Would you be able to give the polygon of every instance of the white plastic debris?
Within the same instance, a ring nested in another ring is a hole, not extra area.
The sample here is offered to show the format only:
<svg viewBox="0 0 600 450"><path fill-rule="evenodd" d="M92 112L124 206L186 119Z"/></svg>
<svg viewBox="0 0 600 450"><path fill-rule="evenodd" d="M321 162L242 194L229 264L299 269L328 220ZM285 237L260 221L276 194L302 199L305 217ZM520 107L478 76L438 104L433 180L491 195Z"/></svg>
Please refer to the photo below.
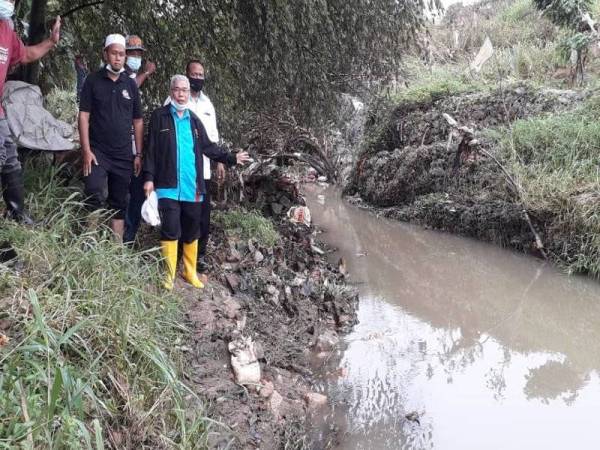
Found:
<svg viewBox="0 0 600 450"><path fill-rule="evenodd" d="M480 72L483 66L493 55L494 51L493 46L490 39L486 35L486 38L478 53L475 58L470 65L471 70L473 70L478 73Z"/></svg>
<svg viewBox="0 0 600 450"><path fill-rule="evenodd" d="M234 340L229 343L228 348L231 355L231 363L236 381L240 385L256 384L260 383L261 375L260 365L257 358L254 343L250 337L246 338L242 336Z"/></svg>
<svg viewBox="0 0 600 450"><path fill-rule="evenodd" d="M309 208L305 206L295 206L291 207L287 214L289 220L293 223L301 223L307 226L311 226L311 214Z"/></svg>
<svg viewBox="0 0 600 450"><path fill-rule="evenodd" d="M142 205L141 214L145 222L154 227L160 226L161 223L158 208L158 199L156 193L153 191L147 198Z"/></svg>

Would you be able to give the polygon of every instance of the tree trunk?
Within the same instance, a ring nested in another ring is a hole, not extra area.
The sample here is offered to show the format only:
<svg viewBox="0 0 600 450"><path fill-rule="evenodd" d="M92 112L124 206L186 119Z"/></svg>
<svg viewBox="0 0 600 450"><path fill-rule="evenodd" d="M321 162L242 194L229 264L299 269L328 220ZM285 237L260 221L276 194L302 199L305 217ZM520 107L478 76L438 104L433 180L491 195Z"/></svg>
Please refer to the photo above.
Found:
<svg viewBox="0 0 600 450"><path fill-rule="evenodd" d="M27 41L27 45L34 45L43 41L46 37L47 32L46 27L47 0L32 0L31 9L29 19L29 33ZM25 67L23 71L23 80L32 84L38 84L40 65L38 61L36 61Z"/></svg>

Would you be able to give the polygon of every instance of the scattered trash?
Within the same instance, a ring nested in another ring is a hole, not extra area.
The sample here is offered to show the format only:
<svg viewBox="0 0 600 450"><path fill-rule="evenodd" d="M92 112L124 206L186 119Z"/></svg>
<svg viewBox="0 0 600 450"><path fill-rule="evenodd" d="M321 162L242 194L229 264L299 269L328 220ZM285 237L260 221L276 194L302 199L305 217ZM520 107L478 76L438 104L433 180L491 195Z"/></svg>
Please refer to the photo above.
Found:
<svg viewBox="0 0 600 450"><path fill-rule="evenodd" d="M470 65L470 69L478 73L480 72L484 64L493 56L494 50L490 39L486 35L486 38L478 53L475 58Z"/></svg>
<svg viewBox="0 0 600 450"><path fill-rule="evenodd" d="M277 391L273 391L270 397L269 405L272 413L277 419L281 418L282 414L282 410L284 405L284 400L282 396Z"/></svg>
<svg viewBox="0 0 600 450"><path fill-rule="evenodd" d="M325 203L325 196L323 195L318 195L317 197L317 201L320 205L324 205Z"/></svg>
<svg viewBox="0 0 600 450"><path fill-rule="evenodd" d="M253 340L249 337L245 338L241 336L239 338L230 342L228 348L231 355L231 363L237 383L241 385L254 384L259 384L261 377L260 365L256 356Z"/></svg>
<svg viewBox="0 0 600 450"><path fill-rule="evenodd" d="M307 226L311 226L311 214L309 208L305 206L296 206L291 208L290 208L287 214L288 217L292 223L301 223Z"/></svg>
<svg viewBox="0 0 600 450"><path fill-rule="evenodd" d="M6 345L10 342L10 338L9 338L5 335L1 333L0 334L0 348L4 347Z"/></svg>
<svg viewBox="0 0 600 450"><path fill-rule="evenodd" d="M341 256L338 262L338 269L339 271L344 277L348 275L348 270L347 272L346 263L345 261Z"/></svg>
<svg viewBox="0 0 600 450"><path fill-rule="evenodd" d="M325 253L325 251L324 251L318 247L314 245L311 245L311 250L319 255L324 255Z"/></svg>
<svg viewBox="0 0 600 450"><path fill-rule="evenodd" d="M305 395L305 400L309 411L313 411L321 408L327 405L327 397L322 394L310 392Z"/></svg>
<svg viewBox="0 0 600 450"><path fill-rule="evenodd" d="M420 416L418 412L414 411L405 415L405 418L410 421L413 422L414 422L420 425Z"/></svg>
<svg viewBox="0 0 600 450"><path fill-rule="evenodd" d="M234 295L239 290L241 281L239 276L235 274L231 273L225 274L225 278L228 286Z"/></svg>
<svg viewBox="0 0 600 450"><path fill-rule="evenodd" d="M275 392L273 383L269 381L263 382L258 394L263 398L270 398L273 394Z"/></svg>
<svg viewBox="0 0 600 450"><path fill-rule="evenodd" d="M336 349L339 342L339 338L337 333L332 330L326 330L321 334L319 335L316 342L314 347L317 352L330 352Z"/></svg>
<svg viewBox="0 0 600 450"><path fill-rule="evenodd" d="M254 255L254 259L257 264L262 262L265 259L263 254L259 251L257 250Z"/></svg>
<svg viewBox="0 0 600 450"><path fill-rule="evenodd" d="M7 241L3 241L0 245L0 263L7 263L15 261L18 256L17 252L11 244Z"/></svg>

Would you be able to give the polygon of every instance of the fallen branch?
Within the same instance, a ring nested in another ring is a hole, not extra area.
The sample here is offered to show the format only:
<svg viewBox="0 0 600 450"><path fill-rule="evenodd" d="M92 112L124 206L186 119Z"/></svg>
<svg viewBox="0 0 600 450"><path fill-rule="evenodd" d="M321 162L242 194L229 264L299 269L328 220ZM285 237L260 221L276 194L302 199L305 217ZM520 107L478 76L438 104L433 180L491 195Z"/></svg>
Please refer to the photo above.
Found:
<svg viewBox="0 0 600 450"><path fill-rule="evenodd" d="M485 149L478 148L478 151L490 158L501 170L516 196L522 209L524 217L535 239L536 248L540 251L544 259L548 259L543 242L533 223L529 214L525 207L521 188L501 162L493 155ZM449 136L456 132L463 137L460 142L459 147L464 144L472 146L478 146L479 142L475 139L473 139L474 131L465 126L460 127L456 120L449 115L444 113L444 118L453 129ZM457 158L460 158L460 153L457 153Z"/></svg>
<svg viewBox="0 0 600 450"><path fill-rule="evenodd" d="M280 155L301 155L294 158L306 163L331 180L335 180L337 176L335 166L331 161L324 149L326 145L319 140L311 131L297 124L293 118L287 119L264 114L253 118L254 123L249 134L250 141L259 153L269 157Z"/></svg>

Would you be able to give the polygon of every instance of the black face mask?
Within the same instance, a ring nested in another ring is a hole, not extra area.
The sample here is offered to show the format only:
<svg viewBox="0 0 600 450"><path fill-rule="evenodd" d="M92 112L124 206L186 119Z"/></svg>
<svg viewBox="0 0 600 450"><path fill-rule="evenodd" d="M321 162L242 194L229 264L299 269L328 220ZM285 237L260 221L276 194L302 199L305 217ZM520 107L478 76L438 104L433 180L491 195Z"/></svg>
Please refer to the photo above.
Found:
<svg viewBox="0 0 600 450"><path fill-rule="evenodd" d="M190 83L190 87L193 92L197 93L202 91L205 79L191 78L188 77Z"/></svg>

